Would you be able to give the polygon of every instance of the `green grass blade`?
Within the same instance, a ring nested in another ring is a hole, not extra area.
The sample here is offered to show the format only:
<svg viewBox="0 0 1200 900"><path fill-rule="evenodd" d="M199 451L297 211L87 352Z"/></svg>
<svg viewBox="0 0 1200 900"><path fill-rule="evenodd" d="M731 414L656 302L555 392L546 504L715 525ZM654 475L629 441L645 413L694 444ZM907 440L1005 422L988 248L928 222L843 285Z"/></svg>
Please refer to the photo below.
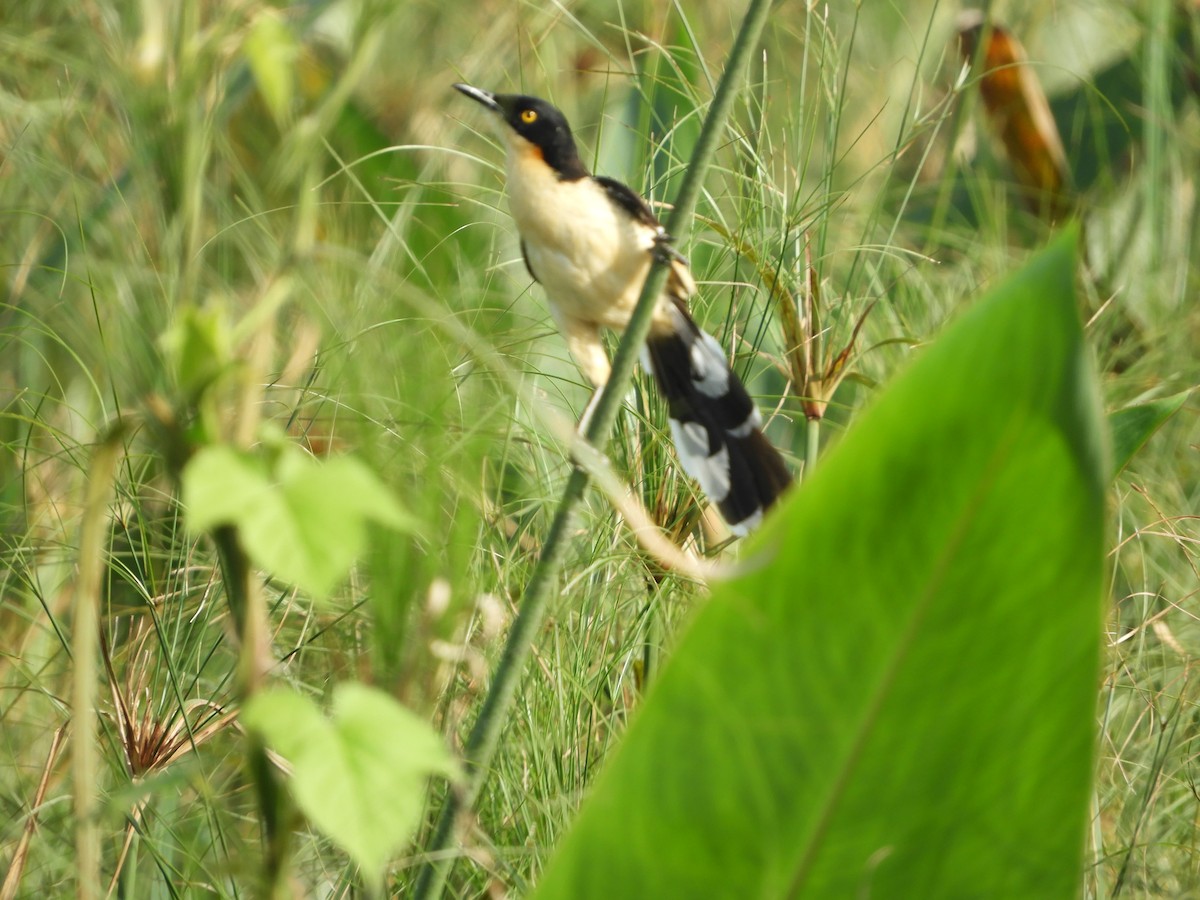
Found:
<svg viewBox="0 0 1200 900"><path fill-rule="evenodd" d="M1108 418L1113 450L1113 475L1120 474L1136 454L1162 425L1180 409L1190 395L1190 390L1175 395L1124 408L1111 413Z"/></svg>
<svg viewBox="0 0 1200 900"><path fill-rule="evenodd" d="M752 546L769 562L720 587L687 633L547 871L536 897L700 896L711 897L1065 897L1079 884L1091 769L1101 620L1105 455L1094 382L1074 307L1072 232L962 318L866 414Z"/></svg>

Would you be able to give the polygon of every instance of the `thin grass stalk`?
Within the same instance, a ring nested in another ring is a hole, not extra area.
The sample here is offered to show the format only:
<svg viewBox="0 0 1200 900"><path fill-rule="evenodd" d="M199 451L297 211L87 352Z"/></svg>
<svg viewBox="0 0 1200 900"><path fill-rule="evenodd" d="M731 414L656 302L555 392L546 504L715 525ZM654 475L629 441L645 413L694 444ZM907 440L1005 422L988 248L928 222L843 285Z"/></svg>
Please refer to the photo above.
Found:
<svg viewBox="0 0 1200 900"><path fill-rule="evenodd" d="M808 479L817 461L819 453L820 418L808 418L806 422L806 437L803 475L804 479Z"/></svg>
<svg viewBox="0 0 1200 900"><path fill-rule="evenodd" d="M212 537L217 547L226 596L240 641L237 681L239 695L244 703L260 686L268 665L264 643L266 635L266 612L250 561L239 541L237 529L227 525L214 529ZM291 854L291 819L294 811L281 777L268 755L265 744L255 735L247 735L245 745L245 771L254 788L262 830L263 856L256 895L266 900L284 895Z"/></svg>
<svg viewBox="0 0 1200 900"><path fill-rule="evenodd" d="M1170 176L1166 162L1167 131L1170 126L1172 111L1170 92L1170 65L1173 0L1156 0L1149 4L1144 67L1142 78L1148 114L1144 129L1145 167L1145 192L1146 220L1154 231L1165 228L1165 186L1169 184ZM1147 243L1148 254L1147 267L1151 272L1159 268L1163 255L1162 242L1155 240Z"/></svg>
<svg viewBox="0 0 1200 900"><path fill-rule="evenodd" d="M951 153L946 156L946 162L939 181L937 197L932 211L926 244L921 253L926 256L944 237L948 218L953 205L953 196L956 179L962 167L955 154ZM970 83L975 88L981 76L986 59L986 42L990 28L992 0L986 0L979 9L985 23L984 29L969 65ZM949 147L955 146L963 130L971 103L963 93L952 107L946 140Z"/></svg>
<svg viewBox="0 0 1200 900"><path fill-rule="evenodd" d="M472 807L481 789L530 654L534 638L543 621L552 586L562 565L577 505L587 485L588 474L577 466L568 479L537 565L526 588L488 692L464 749L467 783L448 794L427 848L427 858L417 878L414 895L417 900L440 899L454 858L447 853L459 812ZM724 132L732 103L743 82L751 52L757 45L771 5L770 0L750 0L667 224L668 231L682 244L688 233L706 173ZM603 452L632 377L638 353L648 334L654 309L665 285L668 269L666 259L656 259L648 274L637 305L614 356L611 375L601 394L584 438Z"/></svg>
<svg viewBox="0 0 1200 900"><path fill-rule="evenodd" d="M22 834L12 855L8 871L0 888L0 900L15 900L20 890L20 884L28 857L29 846L38 826L39 813L44 803L52 774L55 770L62 747L66 730L65 726L61 726L55 731L39 783L29 808L29 812L22 830Z"/></svg>
<svg viewBox="0 0 1200 900"><path fill-rule="evenodd" d="M88 475L86 501L81 530L78 571L73 607L73 624L71 640L72 668L72 766L76 861L76 897L80 900L97 900L101 883L99 813L99 792L97 774L99 753L96 708L98 689L97 669L99 637L99 610L108 519L107 510L112 496L116 467L122 451L124 424L119 422L110 428L94 452Z"/></svg>

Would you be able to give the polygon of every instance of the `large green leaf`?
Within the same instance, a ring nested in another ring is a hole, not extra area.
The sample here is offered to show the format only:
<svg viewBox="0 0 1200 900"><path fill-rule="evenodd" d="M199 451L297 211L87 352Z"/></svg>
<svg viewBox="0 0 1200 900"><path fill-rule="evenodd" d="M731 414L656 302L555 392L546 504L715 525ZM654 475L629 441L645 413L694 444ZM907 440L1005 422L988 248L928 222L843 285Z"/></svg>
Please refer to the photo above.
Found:
<svg viewBox="0 0 1200 900"><path fill-rule="evenodd" d="M547 871L537 898L684 897L1058 898L1074 896L1079 879L1092 755L1102 602L1102 555L1107 469L1096 394L1073 301L1073 231L951 327L875 404L748 548L749 574L719 586L682 640Z"/></svg>
<svg viewBox="0 0 1200 900"><path fill-rule="evenodd" d="M388 858L411 839L419 823L425 797L425 781L434 773L457 778L458 769L438 734L426 722L381 691L350 681L334 688L332 718L326 718L310 699L283 688L268 689L254 696L240 715L245 725L259 733L292 767L290 783L298 806L312 822L338 844L361 866L369 882L378 879Z"/></svg>

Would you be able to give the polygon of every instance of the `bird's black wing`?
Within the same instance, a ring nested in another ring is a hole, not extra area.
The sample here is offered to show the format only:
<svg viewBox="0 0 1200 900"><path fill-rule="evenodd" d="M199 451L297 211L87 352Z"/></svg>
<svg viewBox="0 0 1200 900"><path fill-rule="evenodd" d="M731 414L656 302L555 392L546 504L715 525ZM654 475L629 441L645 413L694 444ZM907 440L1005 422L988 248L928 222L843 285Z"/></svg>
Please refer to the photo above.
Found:
<svg viewBox="0 0 1200 900"><path fill-rule="evenodd" d="M689 265L688 261L674 246L674 239L657 219L649 206L643 198L623 183L604 176L593 176L593 180L605 191L609 200L627 212L637 222L651 229L654 233L655 252L677 269L679 263L686 269ZM675 292L683 301L693 292L694 286ZM691 279L689 275L683 280L691 286Z"/></svg>
<svg viewBox="0 0 1200 900"><path fill-rule="evenodd" d="M594 181L603 188L611 201L628 212L638 222L658 231L662 226L645 200L628 186L614 179L604 176L594 176Z"/></svg>

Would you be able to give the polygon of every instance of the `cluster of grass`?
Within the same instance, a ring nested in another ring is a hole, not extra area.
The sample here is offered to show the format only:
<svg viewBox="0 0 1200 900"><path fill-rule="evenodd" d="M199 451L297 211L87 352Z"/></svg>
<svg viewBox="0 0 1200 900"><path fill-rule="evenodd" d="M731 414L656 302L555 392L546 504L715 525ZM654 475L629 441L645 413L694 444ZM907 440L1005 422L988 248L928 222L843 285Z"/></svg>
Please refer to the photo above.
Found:
<svg viewBox="0 0 1200 900"><path fill-rule="evenodd" d="M448 88L453 80L547 96L566 111L596 168L669 203L689 158L740 10L610 2L582 6L408 3L228 3L17 3L0 24L0 255L6 294L0 310L0 780L7 873L0 896L63 895L79 874L69 754L75 590L96 446L122 421L102 553L99 659L90 677L99 712L98 829L105 889L131 896L243 895L265 868L246 741L235 720L246 677L216 548L186 529L176 500L182 464L205 443L250 448L278 432L320 456L348 451L368 463L421 525L413 534L373 531L370 551L333 597L317 600L276 579L264 584L270 674L320 699L340 680L370 680L431 720L455 743L470 724L571 464L552 426L575 419L588 396L523 269L501 195L500 151L475 109ZM1051 229L1021 206L1005 159L993 146L952 42L954 11L936 3L860 10L778 7L702 199L688 254L702 284L695 315L735 354L736 366L773 416L768 431L800 472L954 312L1043 243ZM1041 65L1082 199L1086 250L1079 288L1108 409L1171 395L1200 383L1195 174L1200 168L1195 12L1186 4L1149 0L1140 5L1075 3L1010 21ZM1097 727L1100 745L1084 887L1088 896L1182 897L1200 886L1193 654L1198 650L1200 428L1190 400L1114 481L1110 611ZM703 588L642 552L602 493L586 499L553 606L464 841L471 859L451 883L461 897L525 885L539 870ZM613 463L666 533L697 548L698 496L678 474L655 400L640 386L613 439ZM292 847L292 874L310 893L348 897L359 877L347 857L313 830ZM798 390L779 319L782 293L815 305L812 380ZM397 891L410 884L418 850L394 867ZM814 399L828 404L819 426L805 419Z"/></svg>

